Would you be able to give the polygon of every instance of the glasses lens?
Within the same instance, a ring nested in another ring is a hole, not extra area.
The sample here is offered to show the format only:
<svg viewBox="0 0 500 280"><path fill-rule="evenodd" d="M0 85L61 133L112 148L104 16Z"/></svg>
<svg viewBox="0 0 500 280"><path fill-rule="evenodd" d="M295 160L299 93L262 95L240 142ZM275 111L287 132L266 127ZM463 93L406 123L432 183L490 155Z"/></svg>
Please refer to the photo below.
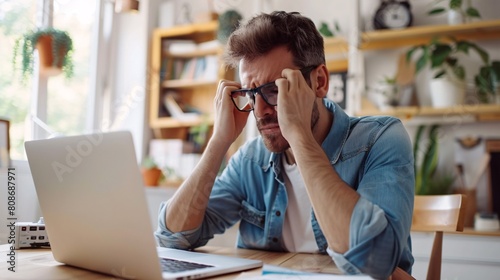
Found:
<svg viewBox="0 0 500 280"><path fill-rule="evenodd" d="M240 110L244 111L248 111L250 108L247 104L252 104L252 99L249 97L252 95L251 92L241 91L235 91L231 93L231 97L235 106ZM253 106L250 107L253 108ZM244 108L247 107L246 109Z"/></svg>
<svg viewBox="0 0 500 280"><path fill-rule="evenodd" d="M278 95L278 89L277 85L273 82L263 86L263 87L260 88L260 92L264 98L267 103L272 106L276 106L277 105Z"/></svg>

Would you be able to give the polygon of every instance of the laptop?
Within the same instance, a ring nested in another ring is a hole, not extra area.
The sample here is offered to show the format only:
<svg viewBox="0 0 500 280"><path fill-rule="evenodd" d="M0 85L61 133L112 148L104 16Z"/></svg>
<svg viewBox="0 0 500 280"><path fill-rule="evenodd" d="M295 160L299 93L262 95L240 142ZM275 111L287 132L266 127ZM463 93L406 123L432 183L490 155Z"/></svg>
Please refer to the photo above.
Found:
<svg viewBox="0 0 500 280"><path fill-rule="evenodd" d="M157 247L154 237L142 180L136 159L131 132L120 131L29 141L25 142L26 152L54 258L62 263L127 279L186 279L201 278L262 267L261 261ZM163 271L161 263L187 263L191 266L190 270L183 270L176 272Z"/></svg>

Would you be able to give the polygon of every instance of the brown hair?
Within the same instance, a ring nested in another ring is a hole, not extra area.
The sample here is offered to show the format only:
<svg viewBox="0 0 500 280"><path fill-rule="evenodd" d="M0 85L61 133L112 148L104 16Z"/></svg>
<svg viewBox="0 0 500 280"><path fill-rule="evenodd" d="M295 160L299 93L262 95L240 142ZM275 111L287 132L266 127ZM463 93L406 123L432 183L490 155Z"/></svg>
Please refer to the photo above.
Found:
<svg viewBox="0 0 500 280"><path fill-rule="evenodd" d="M223 58L224 62L229 66L236 69L240 60L245 59L251 61L260 56L264 55L276 47L285 45L292 54L294 58L294 64L298 67L302 68L307 66L325 64L325 59L323 38L318 31L314 23L308 18L303 16L297 12L292 12L276 11L269 14L262 13L251 19L245 24L239 26L231 35L228 40Z"/></svg>

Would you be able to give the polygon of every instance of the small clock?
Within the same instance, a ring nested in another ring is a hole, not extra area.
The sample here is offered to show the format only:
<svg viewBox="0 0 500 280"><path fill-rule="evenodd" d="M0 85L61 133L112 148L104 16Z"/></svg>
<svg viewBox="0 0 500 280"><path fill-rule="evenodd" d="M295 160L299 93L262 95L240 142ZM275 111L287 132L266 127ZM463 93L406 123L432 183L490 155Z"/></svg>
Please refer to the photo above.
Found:
<svg viewBox="0 0 500 280"><path fill-rule="evenodd" d="M411 7L409 1L383 0L382 1L374 16L374 29L398 29L405 28L411 26L413 18L411 11Z"/></svg>

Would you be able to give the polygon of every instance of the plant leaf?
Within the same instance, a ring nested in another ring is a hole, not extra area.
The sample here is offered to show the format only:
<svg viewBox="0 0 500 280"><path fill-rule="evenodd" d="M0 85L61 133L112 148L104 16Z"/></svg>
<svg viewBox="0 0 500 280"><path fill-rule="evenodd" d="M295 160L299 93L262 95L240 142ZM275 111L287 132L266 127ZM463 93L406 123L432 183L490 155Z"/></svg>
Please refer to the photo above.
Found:
<svg viewBox="0 0 500 280"><path fill-rule="evenodd" d="M332 37L334 36L332 32L330 30L328 26L325 22L322 22L318 31L323 35L326 37Z"/></svg>
<svg viewBox="0 0 500 280"><path fill-rule="evenodd" d="M469 43L472 48L477 51L483 62L483 63L488 64L489 58L489 54L483 49L476 44L472 43Z"/></svg>
<svg viewBox="0 0 500 280"><path fill-rule="evenodd" d="M334 23L335 31L340 32L340 26L338 22L339 21L335 21Z"/></svg>
<svg viewBox="0 0 500 280"><path fill-rule="evenodd" d="M415 46L409 49L406 54L406 59L407 63L410 62L414 52L418 49L421 48L423 48L423 45L417 45L419 46Z"/></svg>
<svg viewBox="0 0 500 280"><path fill-rule="evenodd" d="M494 92L493 86L494 87L493 83L494 75L493 67L491 66L483 66L482 68L481 66L479 73L475 77L475 84L479 91L479 93L485 94Z"/></svg>
<svg viewBox="0 0 500 280"><path fill-rule="evenodd" d="M417 73L422 70L425 66L427 62L428 58L428 54L427 56L425 52L417 61L415 65L415 70Z"/></svg>
<svg viewBox="0 0 500 280"><path fill-rule="evenodd" d="M438 158L438 137L437 139L438 133L439 125L434 125L430 127L429 136L429 142L427 143L427 147L422 164L422 180L421 191L424 193L429 186L428 186L430 179L435 172L437 166Z"/></svg>
<svg viewBox="0 0 500 280"><path fill-rule="evenodd" d="M450 0L449 7L451 9L460 9L462 5L462 0Z"/></svg>
<svg viewBox="0 0 500 280"><path fill-rule="evenodd" d="M466 41L457 41L456 44L456 51L458 52L462 52L468 55L469 47L471 47L471 43L470 43Z"/></svg>
<svg viewBox="0 0 500 280"><path fill-rule="evenodd" d="M465 68L462 66L457 66L452 68L455 75L456 75L458 79L463 80L465 79Z"/></svg>
<svg viewBox="0 0 500 280"><path fill-rule="evenodd" d="M454 67L456 64L457 66L458 59L453 57L449 57L446 61L446 62L449 66Z"/></svg>
<svg viewBox="0 0 500 280"><path fill-rule="evenodd" d="M433 78L435 79L440 78L444 75L445 75L446 71L445 73L445 70L442 70L438 72Z"/></svg>
<svg viewBox="0 0 500 280"><path fill-rule="evenodd" d="M493 73L497 83L500 83L500 61L493 61L491 64L492 73Z"/></svg>
<svg viewBox="0 0 500 280"><path fill-rule="evenodd" d="M434 68L441 66L449 55L452 53L452 48L449 46L445 44L436 44L436 48L432 51L431 60L431 67Z"/></svg>
<svg viewBox="0 0 500 280"><path fill-rule="evenodd" d="M470 17L481 18L481 16L478 10L472 7L468 7L466 11L466 15Z"/></svg>
<svg viewBox="0 0 500 280"><path fill-rule="evenodd" d="M433 9L429 11L428 10L428 15L436 15L444 12L447 10L444 8L436 8L434 9Z"/></svg>

